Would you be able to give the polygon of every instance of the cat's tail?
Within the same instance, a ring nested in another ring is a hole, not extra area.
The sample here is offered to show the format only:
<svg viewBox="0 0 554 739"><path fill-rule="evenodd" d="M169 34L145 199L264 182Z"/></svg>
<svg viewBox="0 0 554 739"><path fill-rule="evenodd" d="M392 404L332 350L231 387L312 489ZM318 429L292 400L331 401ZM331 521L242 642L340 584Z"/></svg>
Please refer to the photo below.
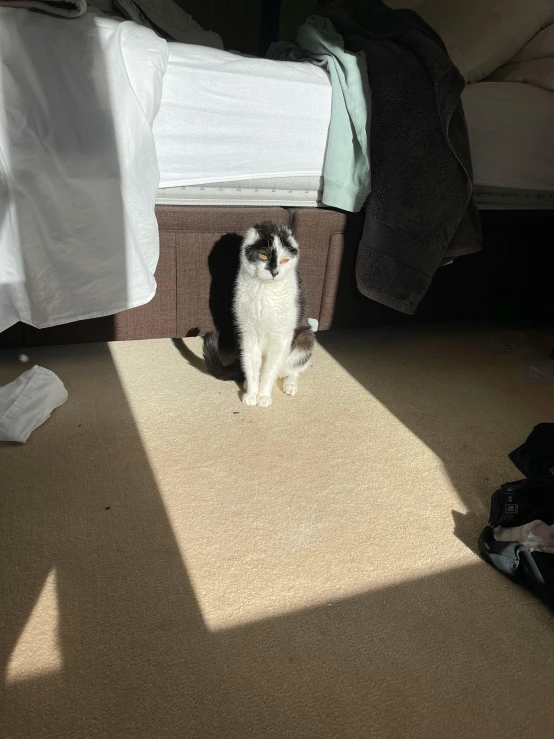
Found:
<svg viewBox="0 0 554 739"><path fill-rule="evenodd" d="M203 355L208 372L218 379L223 380L230 380L239 382L244 378L239 363L235 361L229 365L224 365L221 361L219 354L219 334L216 330L208 332L204 337L203 342Z"/></svg>

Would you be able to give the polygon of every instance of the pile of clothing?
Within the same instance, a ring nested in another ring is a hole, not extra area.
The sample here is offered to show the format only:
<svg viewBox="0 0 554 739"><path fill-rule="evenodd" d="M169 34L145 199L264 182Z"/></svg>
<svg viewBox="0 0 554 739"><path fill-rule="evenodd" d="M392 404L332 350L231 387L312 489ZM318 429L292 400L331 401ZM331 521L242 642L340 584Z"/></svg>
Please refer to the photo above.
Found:
<svg viewBox="0 0 554 739"><path fill-rule="evenodd" d="M526 479L505 484L492 495L489 521L479 539L479 552L485 560L514 582L530 589L554 611L554 489L554 423L541 423L535 427L525 443L510 454L510 458Z"/></svg>

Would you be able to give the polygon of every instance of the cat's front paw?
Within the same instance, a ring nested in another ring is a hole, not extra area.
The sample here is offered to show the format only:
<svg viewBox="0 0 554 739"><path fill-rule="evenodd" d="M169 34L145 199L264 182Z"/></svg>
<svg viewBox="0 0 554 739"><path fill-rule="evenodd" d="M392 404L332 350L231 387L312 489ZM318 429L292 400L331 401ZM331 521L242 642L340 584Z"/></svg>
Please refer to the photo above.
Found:
<svg viewBox="0 0 554 739"><path fill-rule="evenodd" d="M290 396L294 396L296 395L298 391L298 387L296 383L293 383L289 382L284 384L283 388L283 392L288 395Z"/></svg>
<svg viewBox="0 0 554 739"><path fill-rule="evenodd" d="M268 407L272 404L272 400L271 396L259 396L257 402L258 405L262 407Z"/></svg>
<svg viewBox="0 0 554 739"><path fill-rule="evenodd" d="M257 396L254 394L243 393L242 400L243 404L250 406L256 406L258 401L257 400Z"/></svg>

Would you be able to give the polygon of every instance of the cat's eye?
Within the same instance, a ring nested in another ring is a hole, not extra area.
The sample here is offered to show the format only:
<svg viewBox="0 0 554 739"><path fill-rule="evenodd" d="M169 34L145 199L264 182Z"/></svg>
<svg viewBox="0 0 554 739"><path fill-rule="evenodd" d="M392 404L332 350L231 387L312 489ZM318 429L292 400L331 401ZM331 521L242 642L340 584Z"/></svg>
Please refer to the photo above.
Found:
<svg viewBox="0 0 554 739"><path fill-rule="evenodd" d="M287 258L280 260L280 264L284 264L288 262L290 260Z"/></svg>
<svg viewBox="0 0 554 739"><path fill-rule="evenodd" d="M260 252L259 257L262 261L266 261L268 260L268 256Z"/></svg>

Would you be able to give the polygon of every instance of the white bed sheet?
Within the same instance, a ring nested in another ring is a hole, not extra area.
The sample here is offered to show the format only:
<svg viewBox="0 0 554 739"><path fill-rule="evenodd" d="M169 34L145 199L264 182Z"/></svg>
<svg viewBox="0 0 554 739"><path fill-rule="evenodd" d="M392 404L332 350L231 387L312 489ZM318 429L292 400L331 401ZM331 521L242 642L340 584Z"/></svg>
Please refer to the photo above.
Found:
<svg viewBox="0 0 554 739"><path fill-rule="evenodd" d="M164 79L161 108L153 126L160 172L160 188L273 177L321 175L331 110L331 86L326 72L311 64L276 61L244 56L205 47L170 43L168 65Z"/></svg>
<svg viewBox="0 0 554 739"><path fill-rule="evenodd" d="M158 170L151 126L159 105L167 54L166 42L151 30L130 22L121 22L87 13L78 19L65 20L20 9L0 8L0 332L19 321L41 328L114 313L147 303L157 290L154 276L159 254L159 238L154 209L158 183Z"/></svg>
<svg viewBox="0 0 554 739"><path fill-rule="evenodd" d="M531 191L554 191L554 93L528 84L512 82L480 82L466 87L462 97L468 128L476 185L498 188L506 190L515 189Z"/></svg>

